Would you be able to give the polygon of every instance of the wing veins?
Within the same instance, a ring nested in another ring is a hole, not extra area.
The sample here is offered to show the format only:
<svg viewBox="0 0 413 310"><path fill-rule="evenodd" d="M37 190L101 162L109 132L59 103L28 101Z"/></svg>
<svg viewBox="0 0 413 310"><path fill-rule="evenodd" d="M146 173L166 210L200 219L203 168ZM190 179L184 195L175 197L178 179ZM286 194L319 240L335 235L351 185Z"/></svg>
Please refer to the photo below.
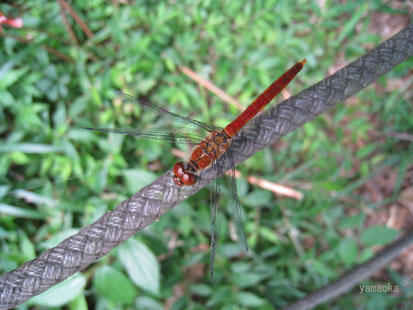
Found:
<svg viewBox="0 0 413 310"><path fill-rule="evenodd" d="M240 243L243 248L243 250L247 252L248 248L243 218L241 206L238 196L237 189L235 174L235 165L232 151L229 147L224 155L225 157L224 159L229 163L230 167L230 174L226 178L230 192L232 200L231 207L233 214L233 218L235 223L236 231Z"/></svg>
<svg viewBox="0 0 413 310"><path fill-rule="evenodd" d="M101 128L81 127L88 130L110 133L122 134L139 137L148 139L164 141L172 142L176 142L184 144L196 144L203 140L201 136L194 133L186 132L187 133L172 132L162 131L142 130L142 131L132 128L121 129L109 128Z"/></svg>
<svg viewBox="0 0 413 310"><path fill-rule="evenodd" d="M119 91L115 91L118 97L122 98L122 100L139 106L144 109L149 110L156 111L158 114L178 120L191 124L195 125L209 132L215 131L219 128L187 117L174 113L141 99L132 96Z"/></svg>

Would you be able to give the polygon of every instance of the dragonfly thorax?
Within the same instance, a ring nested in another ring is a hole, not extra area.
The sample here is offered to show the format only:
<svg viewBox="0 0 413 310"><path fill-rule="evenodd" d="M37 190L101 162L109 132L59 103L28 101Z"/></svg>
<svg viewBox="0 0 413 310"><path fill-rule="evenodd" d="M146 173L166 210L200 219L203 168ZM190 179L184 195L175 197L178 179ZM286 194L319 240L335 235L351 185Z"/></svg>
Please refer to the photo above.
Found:
<svg viewBox="0 0 413 310"><path fill-rule="evenodd" d="M215 131L203 139L201 143L193 149L192 153L189 160L185 162L179 162L174 165L174 181L179 185L187 185L189 186L195 184L197 180L197 175L199 171L208 168L217 159L225 153L229 146L231 139L226 133L225 131Z"/></svg>

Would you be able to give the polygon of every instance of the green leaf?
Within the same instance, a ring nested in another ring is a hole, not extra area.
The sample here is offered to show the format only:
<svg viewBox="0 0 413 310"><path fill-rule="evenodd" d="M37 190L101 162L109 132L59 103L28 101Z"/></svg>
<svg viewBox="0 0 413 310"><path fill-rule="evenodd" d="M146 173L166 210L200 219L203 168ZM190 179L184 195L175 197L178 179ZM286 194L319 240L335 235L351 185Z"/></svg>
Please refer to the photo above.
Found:
<svg viewBox="0 0 413 310"><path fill-rule="evenodd" d="M156 177L156 175L146 170L140 169L129 169L122 172L126 180L126 184L128 189L131 193L135 193L143 187L151 183ZM161 196L160 199L162 198Z"/></svg>
<svg viewBox="0 0 413 310"><path fill-rule="evenodd" d="M341 44L341 41L348 37L349 35L354 33L354 28L365 13L368 7L366 3L358 10L354 12L353 13L351 18L346 23L341 31L340 35L337 39L338 44Z"/></svg>
<svg viewBox="0 0 413 310"><path fill-rule="evenodd" d="M18 151L15 151L10 153L10 158L13 163L20 165L27 164L29 161L29 157L23 153Z"/></svg>
<svg viewBox="0 0 413 310"><path fill-rule="evenodd" d="M259 69L266 70L271 70L272 68L276 68L280 63L281 59L278 57L272 57L268 58L264 58L257 64L257 68Z"/></svg>
<svg viewBox="0 0 413 310"><path fill-rule="evenodd" d="M341 258L346 265L350 265L354 263L355 260L358 253L358 249L357 244L353 238L346 238L341 240L338 248L339 254Z"/></svg>
<svg viewBox="0 0 413 310"><path fill-rule="evenodd" d="M243 288L251 287L254 286L259 283L268 276L264 274L259 274L250 272L246 272L244 273L234 275L234 281L238 287Z"/></svg>
<svg viewBox="0 0 413 310"><path fill-rule="evenodd" d="M160 282L160 266L155 256L147 246L138 240L130 239L120 246L118 252L118 256L125 268L129 276L135 284L143 289L151 292L157 295L159 294Z"/></svg>
<svg viewBox="0 0 413 310"><path fill-rule="evenodd" d="M250 205L254 207L260 206L264 205L269 202L273 199L273 195L269 191L261 190L256 190L251 193L252 194L245 195L247 196L243 199L243 203Z"/></svg>
<svg viewBox="0 0 413 310"><path fill-rule="evenodd" d="M41 144L29 143L23 143L19 144L10 144L0 145L0 153L18 151L25 153L34 153L39 154L44 153L48 153L63 152L62 148L56 146L50 145Z"/></svg>
<svg viewBox="0 0 413 310"><path fill-rule="evenodd" d="M226 243L221 246L220 247L220 254L225 257L229 258L233 258L239 255L242 251L240 245L232 242L233 243Z"/></svg>
<svg viewBox="0 0 413 310"><path fill-rule="evenodd" d="M274 231L273 231L269 228L264 226L259 228L259 233L262 237L270 242L274 243L275 244L279 243L279 239Z"/></svg>
<svg viewBox="0 0 413 310"><path fill-rule="evenodd" d="M112 267L108 266L101 266L96 272L93 280L94 286L99 293L108 299L114 302L124 304L131 304L136 296L136 291L133 285L129 279L122 273L116 269Z"/></svg>
<svg viewBox="0 0 413 310"><path fill-rule="evenodd" d="M321 274L322 275L332 278L336 275L334 271L320 260L312 260L310 261L315 270Z"/></svg>
<svg viewBox="0 0 413 310"><path fill-rule="evenodd" d="M377 149L378 145L377 147L376 143L371 143L357 150L356 155L356 157L360 159L364 158L370 154L372 152Z"/></svg>
<svg viewBox="0 0 413 310"><path fill-rule="evenodd" d="M360 260L359 258L360 263L362 263L368 260L374 256L374 253L371 248L367 248L363 249L363 250L360 255Z"/></svg>
<svg viewBox="0 0 413 310"><path fill-rule="evenodd" d="M344 218L339 225L340 229L348 229L357 227L361 226L364 221L365 216L363 215L365 214L357 214L359 215L349 216Z"/></svg>
<svg viewBox="0 0 413 310"><path fill-rule="evenodd" d="M141 93L145 94L150 90L156 85L156 80L152 79L142 79L144 80L140 80L138 84L137 83L138 91Z"/></svg>
<svg viewBox="0 0 413 310"><path fill-rule="evenodd" d="M4 199L2 198L9 193L10 186L6 185L0 185L0 199Z"/></svg>
<svg viewBox="0 0 413 310"><path fill-rule="evenodd" d="M77 273L64 281L52 287L46 291L41 294L30 299L29 303L34 304L45 307L58 307L62 306L75 299L77 295L82 292L86 284L86 278L81 273Z"/></svg>
<svg viewBox="0 0 413 310"><path fill-rule="evenodd" d="M13 195L16 197L34 205L45 206L52 208L57 206L59 202L56 200L49 198L49 197L38 194L25 190L20 189L22 190L17 190L13 191Z"/></svg>
<svg viewBox="0 0 413 310"><path fill-rule="evenodd" d="M368 228L362 233L362 234L360 239L362 243L368 246L381 245L385 244L391 241L395 238L398 233L398 231L384 226L372 226Z"/></svg>
<svg viewBox="0 0 413 310"><path fill-rule="evenodd" d="M231 296L231 288L228 286L220 286L213 290L213 294L212 295L208 300L206 304L206 306L210 307L210 308L222 302L230 296Z"/></svg>
<svg viewBox="0 0 413 310"><path fill-rule="evenodd" d="M210 286L204 284L198 283L200 284L194 284L190 286L190 290L191 294L192 294L204 297L210 296L212 294L212 290Z"/></svg>
<svg viewBox="0 0 413 310"><path fill-rule="evenodd" d="M27 260L33 259L36 258L35 248L34 245L27 236L24 232L20 232L19 236L20 238L20 249L22 253L26 256Z"/></svg>
<svg viewBox="0 0 413 310"><path fill-rule="evenodd" d="M16 69L8 71L0 76L0 89L5 89L13 85L17 81L27 72L29 68L27 67L20 69Z"/></svg>
<svg viewBox="0 0 413 310"><path fill-rule="evenodd" d="M47 218L47 215L41 212L34 210L23 208L18 207L1 203L0 204L0 212L1 216L9 215L10 216L25 218L32 219L43 219Z"/></svg>
<svg viewBox="0 0 413 310"><path fill-rule="evenodd" d="M268 302L264 299L263 299L252 293L248 292L239 292L236 296L237 301L243 306L248 307L254 308L255 307L260 307L267 304Z"/></svg>
<svg viewBox="0 0 413 310"><path fill-rule="evenodd" d="M95 87L91 87L91 94L93 99L96 104L96 105L101 106L102 104L102 100L99 93L96 89Z"/></svg>
<svg viewBox="0 0 413 310"><path fill-rule="evenodd" d="M83 295L78 295L70 304L69 309L72 310L88 310L88 307L86 297Z"/></svg>
<svg viewBox="0 0 413 310"><path fill-rule="evenodd" d="M163 310L164 308L163 304L159 302L152 298L145 296L144 296L137 298L137 299L135 304L137 309L142 310Z"/></svg>

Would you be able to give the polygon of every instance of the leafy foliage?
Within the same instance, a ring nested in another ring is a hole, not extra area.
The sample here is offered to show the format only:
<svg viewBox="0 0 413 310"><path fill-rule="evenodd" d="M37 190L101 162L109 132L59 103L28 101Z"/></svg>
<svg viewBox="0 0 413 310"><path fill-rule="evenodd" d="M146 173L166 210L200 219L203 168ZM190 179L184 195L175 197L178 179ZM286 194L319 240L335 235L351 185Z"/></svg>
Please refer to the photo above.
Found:
<svg viewBox="0 0 413 310"><path fill-rule="evenodd" d="M148 128L163 121L115 98L115 90L139 96L173 111L222 127L239 112L197 84L179 71L180 66L187 66L246 105L289 66L305 57L309 62L288 89L292 95L359 57L385 39L372 26L373 15L388 14L398 16L407 13L375 0L348 3L276 0L262 1L71 1L70 5L95 35L89 38L79 23L67 14L69 24L76 39L75 43L64 23L58 1L39 0L0 4L0 11L9 16L23 16L23 29L3 28L0 53L0 271L10 271L99 217L171 167L177 159L172 153L177 148L188 153L186 146L85 131L82 127ZM396 233L381 223L368 229L368 216L397 198L404 185L403 180L412 163L412 145L388 136L388 132L413 132L413 107L408 102L406 77L411 71L413 60L409 59L393 70L377 83L258 154L238 167L244 176L251 175L292 187L304 193L304 200L298 201L274 195L240 178L238 184L250 252L243 254L233 237L229 208L222 208L220 216L220 240L217 251L215 282L211 283L208 275L209 211L208 193L205 189L175 208L130 241L78 275L62 283L63 291L71 291L64 299L56 292L32 301L41 306L58 307L68 302L71 309L134 309L163 309L166 304L172 309L205 309L204 305L216 309L271 309L286 305L334 279L343 272L372 255L371 246L390 242ZM388 200L374 201L362 189L368 181L385 169L396 170L397 181ZM397 298L389 294L361 296L356 289L353 298L344 297L319 309L330 309L334 302L347 309L363 303L372 310L378 299L386 305L397 303Z"/></svg>

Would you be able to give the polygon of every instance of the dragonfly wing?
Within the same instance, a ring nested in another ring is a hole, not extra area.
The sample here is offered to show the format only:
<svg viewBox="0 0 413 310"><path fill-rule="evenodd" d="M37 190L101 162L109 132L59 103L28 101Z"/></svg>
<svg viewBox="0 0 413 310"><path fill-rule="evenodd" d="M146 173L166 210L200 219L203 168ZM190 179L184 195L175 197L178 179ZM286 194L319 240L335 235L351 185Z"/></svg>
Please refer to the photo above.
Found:
<svg viewBox="0 0 413 310"><path fill-rule="evenodd" d="M238 196L237 192L237 188L235 174L235 166L232 152L230 147L224 155L223 155L230 166L229 174L226 179L228 183L229 190L232 197L231 206L232 215L235 223L236 231L239 241L244 251L248 252L248 248L246 236L243 220L242 210L240 202Z"/></svg>
<svg viewBox="0 0 413 310"><path fill-rule="evenodd" d="M214 177L210 191L211 223L211 233L210 256L210 270L211 280L213 280L214 272L214 267L215 255L217 236L218 236L217 231L218 210L221 191L221 187L219 182L218 173L218 168L215 160L213 167Z"/></svg>
<svg viewBox="0 0 413 310"><path fill-rule="evenodd" d="M198 144L203 138L203 137L193 132L178 129L169 131L149 130L139 130L132 128L121 129L109 128L98 128L82 127L84 129L103 132L129 135L148 139L165 141L173 143L192 144Z"/></svg>
<svg viewBox="0 0 413 310"><path fill-rule="evenodd" d="M204 123L184 116L171 112L165 109L143 100L133 96L123 93L119 91L116 91L117 96L123 100L123 101L131 103L137 105L146 110L150 110L154 112L158 115L163 115L161 116L171 118L177 120L184 123L194 125L205 130L209 132L215 131L220 129L220 128L210 125Z"/></svg>

